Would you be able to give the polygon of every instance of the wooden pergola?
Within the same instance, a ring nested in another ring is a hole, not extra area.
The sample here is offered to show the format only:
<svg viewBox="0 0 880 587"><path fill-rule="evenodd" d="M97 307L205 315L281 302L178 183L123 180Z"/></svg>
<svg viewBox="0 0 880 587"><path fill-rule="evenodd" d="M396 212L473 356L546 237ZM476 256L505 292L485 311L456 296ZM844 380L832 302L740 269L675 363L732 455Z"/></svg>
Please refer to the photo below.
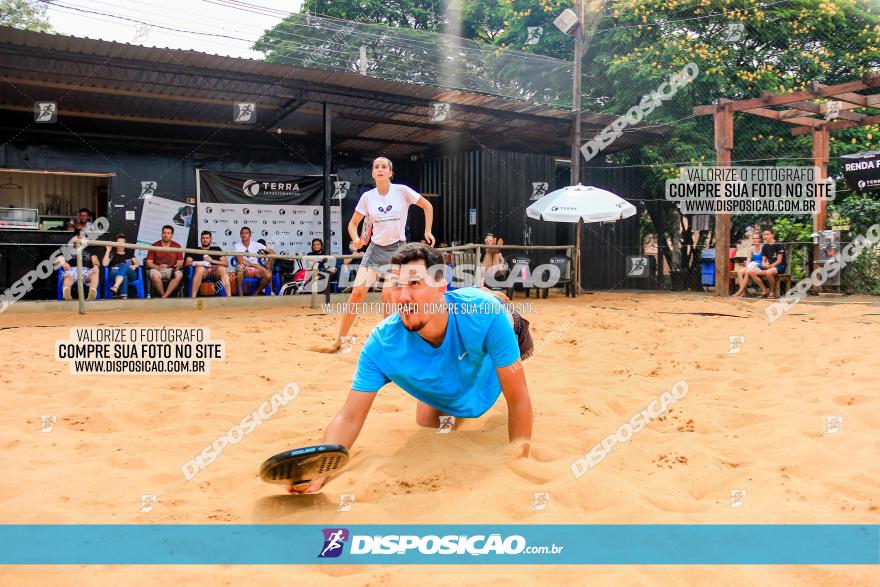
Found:
<svg viewBox="0 0 880 587"><path fill-rule="evenodd" d="M851 111L863 108L880 108L880 94L865 95L858 92L880 87L880 72L866 73L860 80L829 86L812 81L809 90L779 94L764 91L759 98L736 101L720 98L716 104L696 106L693 111L694 116L714 115L716 166L727 166L731 164L734 141L734 113L739 112L768 118L795 125L791 132L793 136L811 133L813 165L819 168L819 181L826 179L830 149L829 142L831 131L880 123L880 115L871 115ZM715 296L727 296L730 271L726 256L719 251L729 251L730 243L731 214L717 213L715 217L715 248L716 252L715 275ZM814 232L823 230L826 222L827 201L823 198L818 201L818 209L814 217ZM826 119L830 105L835 102L838 110L836 118Z"/></svg>

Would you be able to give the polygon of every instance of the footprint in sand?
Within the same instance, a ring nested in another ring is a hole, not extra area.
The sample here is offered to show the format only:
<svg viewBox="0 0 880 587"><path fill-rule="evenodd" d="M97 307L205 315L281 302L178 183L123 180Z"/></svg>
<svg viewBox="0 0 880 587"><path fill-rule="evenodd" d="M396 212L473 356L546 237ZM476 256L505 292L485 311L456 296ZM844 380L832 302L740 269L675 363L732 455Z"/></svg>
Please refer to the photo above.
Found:
<svg viewBox="0 0 880 587"><path fill-rule="evenodd" d="M661 468L665 467L671 469L675 465L687 465L688 461L687 457L681 455L677 456L664 454L660 454L653 462L657 468Z"/></svg>
<svg viewBox="0 0 880 587"><path fill-rule="evenodd" d="M676 431L683 432L694 432L694 419L690 419L683 425L678 427Z"/></svg>
<svg viewBox="0 0 880 587"><path fill-rule="evenodd" d="M619 402L615 400L607 401L607 406L613 410L617 415L623 415L627 413L627 408Z"/></svg>
<svg viewBox="0 0 880 587"><path fill-rule="evenodd" d="M398 486L404 489L406 493L411 493L414 488L418 488L430 492L436 492L441 490L442 488L441 478L435 474L415 481L409 481L403 480L397 481Z"/></svg>
<svg viewBox="0 0 880 587"><path fill-rule="evenodd" d="M537 461L526 459L517 459L507 463L507 466L517 475L525 480L538 485L542 485L562 476L565 470L556 463L542 463Z"/></svg>
<svg viewBox="0 0 880 587"><path fill-rule="evenodd" d="M102 415L72 415L61 419L67 422L71 429L79 432L98 433L110 433L119 431L119 427L107 417Z"/></svg>
<svg viewBox="0 0 880 587"><path fill-rule="evenodd" d="M858 405L875 401L877 398L865 395L844 395L834 397L833 400L837 405Z"/></svg>
<svg viewBox="0 0 880 587"><path fill-rule="evenodd" d="M400 411L399 405L391 404L386 404L384 405L378 405L374 408L377 412L384 413L395 413Z"/></svg>
<svg viewBox="0 0 880 587"><path fill-rule="evenodd" d="M539 462L551 462L564 459L566 455L560 450L554 447L541 443L533 443L530 447L529 458Z"/></svg>
<svg viewBox="0 0 880 587"><path fill-rule="evenodd" d="M544 444L532 443L528 458L515 458L511 454L507 466L516 474L526 480L539 485L547 483L554 479L564 476L569 470L565 454L557 448Z"/></svg>

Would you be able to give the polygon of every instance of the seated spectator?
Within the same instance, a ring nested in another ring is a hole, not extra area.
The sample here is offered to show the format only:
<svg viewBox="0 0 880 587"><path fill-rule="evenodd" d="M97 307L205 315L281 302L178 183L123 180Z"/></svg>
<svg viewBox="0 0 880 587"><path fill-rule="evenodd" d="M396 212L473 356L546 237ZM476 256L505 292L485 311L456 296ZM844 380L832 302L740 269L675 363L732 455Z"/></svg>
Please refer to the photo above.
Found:
<svg viewBox="0 0 880 587"><path fill-rule="evenodd" d="M146 266L149 270L150 280L155 290L163 299L169 297L181 283L183 275L181 269L184 257L182 252L167 252L150 250L146 259ZM172 248L182 248L178 243L172 240L174 229L170 224L162 227L162 238L151 245L155 247ZM163 279L168 281L167 289L163 283Z"/></svg>
<svg viewBox="0 0 880 587"><path fill-rule="evenodd" d="M84 283L88 288L87 300L96 300L99 280L99 263L97 253L94 247L87 247L82 254L82 274ZM78 268L75 260L68 262L59 256L58 265L62 270L62 296L64 300L72 300L71 291L74 281L78 279ZM81 231L85 228L83 224L77 221L75 228L77 234L74 238L74 242L79 242Z"/></svg>
<svg viewBox="0 0 880 587"><path fill-rule="evenodd" d="M115 295L123 299L127 298L129 282L137 279L136 270L139 265L139 261L134 254L134 250L120 247L114 247L107 245L101 264L105 267L109 267L109 279L113 281L110 291ZM121 233L115 237L116 242L126 243L125 235Z"/></svg>
<svg viewBox="0 0 880 587"><path fill-rule="evenodd" d="M763 257L763 250L761 234L756 229L751 236L750 256L746 264L737 270L739 289L734 295L734 297L744 297L749 280L753 280L757 283L761 290L762 297L767 291L766 287L757 274L761 269Z"/></svg>
<svg viewBox="0 0 880 587"><path fill-rule="evenodd" d="M265 264L261 263L261 259L255 256L236 255L237 264L236 271L238 294L240 296L244 295L243 290L244 277L252 277L261 279L258 285L250 294L255 295L264 290L271 283L274 258L262 258ZM232 249L236 252L262 254L274 254L274 251L265 244L258 241L251 241L251 229L245 226L240 231L241 241L234 244Z"/></svg>
<svg viewBox="0 0 880 587"><path fill-rule="evenodd" d="M481 262L481 271L485 279L487 279L492 283L497 283L506 280L507 276L507 266L503 256L498 248L492 248L492 245L503 245L504 241L491 233L487 233L483 243L488 246Z"/></svg>
<svg viewBox="0 0 880 587"><path fill-rule="evenodd" d="M762 262L761 269L756 271L756 275L767 280L768 288L760 297L767 297L771 299L775 299L775 281L778 275L785 274L787 265L784 246L775 241L775 234L772 228L767 227L763 232Z"/></svg>
<svg viewBox="0 0 880 587"><path fill-rule="evenodd" d="M74 221L83 225L84 230L90 230L93 224L93 220L91 212L86 208L81 208L78 213L77 217Z"/></svg>
<svg viewBox="0 0 880 587"><path fill-rule="evenodd" d="M193 266L193 278L191 286L191 298L198 297L199 288L204 278L207 277L222 284L227 296L232 296L227 270L228 264L225 256L200 255L193 253L187 253L184 263L188 267ZM212 233L206 230L201 232L199 249L214 251L223 251L219 246L212 246Z"/></svg>
<svg viewBox="0 0 880 587"><path fill-rule="evenodd" d="M337 273L337 269L335 260L328 263L327 259L322 259L316 262L314 261L304 261L304 266L310 274L317 269L317 275L309 277L315 279L318 283L319 291L324 291L324 287ZM306 253L306 256L328 256L324 249L324 244L322 239L318 238L314 238L311 243L311 247L310 251Z"/></svg>
<svg viewBox="0 0 880 587"><path fill-rule="evenodd" d="M324 244L322 239L318 238L314 238L311 243L311 250L305 255L310 256L327 256L327 254L324 250ZM326 258L317 262L318 271L330 276L336 273L337 270L335 266L329 267ZM311 269L311 266L306 268Z"/></svg>

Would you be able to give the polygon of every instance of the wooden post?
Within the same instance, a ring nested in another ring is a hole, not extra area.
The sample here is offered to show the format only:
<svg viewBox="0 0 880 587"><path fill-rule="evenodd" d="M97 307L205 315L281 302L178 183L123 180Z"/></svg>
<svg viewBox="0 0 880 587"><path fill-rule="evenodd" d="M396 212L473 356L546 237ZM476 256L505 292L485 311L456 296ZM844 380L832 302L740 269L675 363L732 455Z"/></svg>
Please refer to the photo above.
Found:
<svg viewBox="0 0 880 587"><path fill-rule="evenodd" d="M316 260L310 270L311 286L311 291L310 308L317 308L318 289L319 273L318 267L320 263ZM328 275L328 283L326 283L326 287L329 291L329 273Z"/></svg>
<svg viewBox="0 0 880 587"><path fill-rule="evenodd" d="M823 126L812 129L812 149L813 165L819 168L819 175L816 182L822 182L828 177L827 172L827 167L830 151L829 141L830 139L828 127L824 125ZM825 229L827 217L827 199L822 198L818 200L817 212L814 216L814 232L819 232Z"/></svg>
<svg viewBox="0 0 880 587"><path fill-rule="evenodd" d="M812 141L812 149L813 165L818 168L817 184L827 179L827 167L830 151L830 135L827 124L811 129ZM827 198L818 198L817 203L817 209L814 215L814 233L818 234L825 229L827 218ZM813 253L812 257L815 264L819 258L819 246L818 241L813 246ZM817 294L822 287L815 285L810 289L812 293ZM816 268L811 265L808 271L812 272Z"/></svg>
<svg viewBox="0 0 880 587"><path fill-rule="evenodd" d="M581 237L583 226L583 219L579 218L577 225L576 247L575 258L576 259L575 268L576 283L574 288L575 296L582 291L581 284L582 271L581 270Z"/></svg>
<svg viewBox="0 0 880 587"><path fill-rule="evenodd" d="M715 297L727 297L729 293L729 257L731 222L730 214L715 213ZM727 166L731 164L734 141L733 111L726 107L722 103L717 106L714 116L714 123L716 158L716 166Z"/></svg>
<svg viewBox="0 0 880 587"><path fill-rule="evenodd" d="M475 268L474 275L475 284L477 287L481 287L485 284L483 282L482 267L481 265L482 261L482 248L478 243L474 251L474 270Z"/></svg>

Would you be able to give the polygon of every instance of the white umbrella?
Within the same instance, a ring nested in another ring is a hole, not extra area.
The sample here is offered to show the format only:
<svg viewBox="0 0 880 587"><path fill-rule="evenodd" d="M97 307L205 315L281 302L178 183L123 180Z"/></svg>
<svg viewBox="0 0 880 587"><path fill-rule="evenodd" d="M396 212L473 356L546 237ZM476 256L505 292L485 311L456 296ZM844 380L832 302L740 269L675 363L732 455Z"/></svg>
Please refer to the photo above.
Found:
<svg viewBox="0 0 880 587"><path fill-rule="evenodd" d="M528 217L555 222L578 222L577 231L575 269L577 288L580 289L580 256L582 223L587 222L613 222L636 215L637 210L633 205L607 190L579 184L575 186L568 186L552 192L541 198L527 208L526 212Z"/></svg>

